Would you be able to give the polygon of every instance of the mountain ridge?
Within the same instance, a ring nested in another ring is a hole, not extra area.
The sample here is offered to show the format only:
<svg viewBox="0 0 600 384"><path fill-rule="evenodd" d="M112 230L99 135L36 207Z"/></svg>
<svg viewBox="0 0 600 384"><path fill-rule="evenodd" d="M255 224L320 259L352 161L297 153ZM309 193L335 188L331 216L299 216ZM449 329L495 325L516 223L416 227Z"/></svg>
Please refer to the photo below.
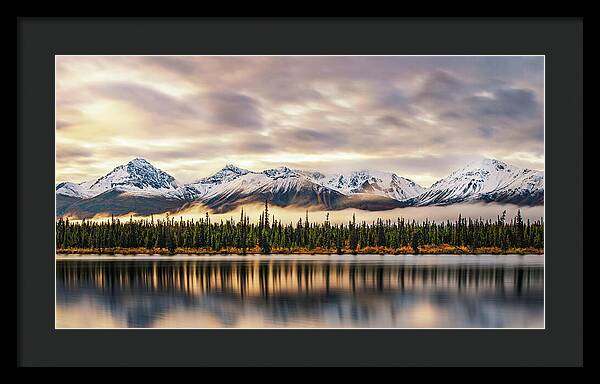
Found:
<svg viewBox="0 0 600 384"><path fill-rule="evenodd" d="M409 206L447 205L465 202L498 202L522 205L543 205L544 187L544 172L513 166L495 159L485 159L475 162L455 171L426 188L409 179L390 172L363 170L340 173L326 173L293 169L283 166L256 172L228 164L214 174L186 184L178 183L174 177L142 158L135 158L126 164L115 167L111 172L95 180L79 183L63 182L56 185L57 215L107 213L114 213L129 209L134 213L158 213L180 209L191 204L202 204L218 212L226 212L238 206L268 200L274 205L308 207L329 210L353 208L377 211Z"/></svg>

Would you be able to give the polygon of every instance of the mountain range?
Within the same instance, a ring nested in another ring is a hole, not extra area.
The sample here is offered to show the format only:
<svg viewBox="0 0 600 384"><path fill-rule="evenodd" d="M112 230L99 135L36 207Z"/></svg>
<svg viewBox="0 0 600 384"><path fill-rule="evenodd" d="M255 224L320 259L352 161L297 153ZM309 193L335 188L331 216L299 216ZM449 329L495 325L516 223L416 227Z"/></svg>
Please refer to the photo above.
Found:
<svg viewBox="0 0 600 384"><path fill-rule="evenodd" d="M413 206L447 205L468 202L495 202L522 205L541 205L544 201L544 172L514 166L492 159L483 159L456 171L427 188L394 173L364 170L341 173L325 173L280 167L257 172L229 165L212 175L187 184L178 183L174 177L152 165L146 159L136 158L125 164L117 167L107 174L95 180L80 183L64 182L56 185L56 212L58 216L88 218L100 213L119 215L133 213L143 215L177 211L200 203L215 212L226 212L244 204L261 203L267 200L273 205L285 207L289 206L333 210L352 208L374 211Z"/></svg>

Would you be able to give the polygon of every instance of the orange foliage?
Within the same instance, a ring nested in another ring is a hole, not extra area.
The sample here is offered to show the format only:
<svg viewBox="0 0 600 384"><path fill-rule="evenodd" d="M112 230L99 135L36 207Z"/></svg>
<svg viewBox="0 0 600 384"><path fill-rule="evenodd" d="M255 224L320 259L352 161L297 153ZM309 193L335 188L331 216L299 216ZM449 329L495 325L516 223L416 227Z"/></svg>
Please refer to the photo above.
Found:
<svg viewBox="0 0 600 384"><path fill-rule="evenodd" d="M545 249L531 248L511 248L506 251L502 251L499 247L481 247L473 249L463 246L459 247L447 244L440 245L423 245L419 247L419 254L543 254ZM66 249L57 249L56 253L61 254L121 254L125 255L138 254L170 254L169 249L126 248L105 248L101 250L94 248L68 248ZM358 254L389 254L393 255L408 254L414 254L412 247L408 246L397 248L371 246L359 249L355 252ZM271 254L337 254L336 249L332 248L328 249L319 247L311 249L297 247L292 249L286 248L273 248ZM207 248L177 248L174 253L179 254L242 254L241 249L232 247L233 248L224 248L219 251L215 251ZM260 254L260 247L253 247L246 250L246 254ZM351 254L353 253L347 245L343 250L343 254Z"/></svg>

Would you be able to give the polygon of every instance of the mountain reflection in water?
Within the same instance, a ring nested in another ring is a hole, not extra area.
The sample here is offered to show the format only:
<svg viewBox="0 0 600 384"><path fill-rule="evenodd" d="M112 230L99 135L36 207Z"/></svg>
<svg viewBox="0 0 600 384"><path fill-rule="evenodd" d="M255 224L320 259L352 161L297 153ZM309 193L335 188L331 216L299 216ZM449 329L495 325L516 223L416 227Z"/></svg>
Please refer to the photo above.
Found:
<svg viewBox="0 0 600 384"><path fill-rule="evenodd" d="M318 256L242 257L212 256L201 258L189 258L136 260L113 258L100 260L81 257L57 261L57 297L56 324L58 328L146 327L185 328L242 327L246 328L275 327L375 328L382 327L421 328L506 327L543 327L543 301L544 283L543 256L349 256Z"/></svg>

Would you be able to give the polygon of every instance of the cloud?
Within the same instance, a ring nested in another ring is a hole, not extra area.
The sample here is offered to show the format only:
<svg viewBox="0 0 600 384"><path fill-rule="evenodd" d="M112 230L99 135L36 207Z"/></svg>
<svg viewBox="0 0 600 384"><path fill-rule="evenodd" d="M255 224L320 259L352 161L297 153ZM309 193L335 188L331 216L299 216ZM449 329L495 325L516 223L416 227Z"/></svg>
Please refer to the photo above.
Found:
<svg viewBox="0 0 600 384"><path fill-rule="evenodd" d="M56 155L57 160L62 161L73 161L80 162L91 156L93 154L89 151L81 148L65 146L61 146L57 148Z"/></svg>
<svg viewBox="0 0 600 384"><path fill-rule="evenodd" d="M475 116L486 117L503 117L515 119L534 117L539 112L540 106L536 99L534 92L526 89L499 89L493 93L493 97L481 96L473 96L465 100L468 106Z"/></svg>
<svg viewBox="0 0 600 384"><path fill-rule="evenodd" d="M439 70L435 70L426 77L421 88L415 98L420 101L437 102L441 101L445 102L449 100L453 100L462 89L464 84L456 77L445 71Z"/></svg>
<svg viewBox="0 0 600 384"><path fill-rule="evenodd" d="M248 140L242 141L234 145L235 150L244 153L249 153L253 154L260 153L270 152L276 149L276 145L264 139L261 141Z"/></svg>
<svg viewBox="0 0 600 384"><path fill-rule="evenodd" d="M477 157L494 157L523 166L543 168L543 57L441 57L407 57L229 56L58 56L56 69L57 117L57 179L77 181L100 176L122 162L138 156L144 157L181 179L197 179L232 163L258 170L278 165L315 168L326 170L368 168L405 174L425 185Z"/></svg>
<svg viewBox="0 0 600 384"><path fill-rule="evenodd" d="M410 107L412 100L400 90L396 89L391 89L379 96L379 100L378 107L389 108L397 110L401 109L406 110Z"/></svg>
<svg viewBox="0 0 600 384"><path fill-rule="evenodd" d="M231 127L248 128L262 127L262 117L259 108L259 103L251 97L242 94L231 92L216 92L206 95L206 101L211 111L213 121L218 124L223 124Z"/></svg>
<svg viewBox="0 0 600 384"><path fill-rule="evenodd" d="M376 120L377 123L385 125L391 125L397 127L408 127L408 125L404 120L394 116L390 115L387 115L379 117Z"/></svg>
<svg viewBox="0 0 600 384"><path fill-rule="evenodd" d="M317 141L325 141L330 140L335 137L330 134L326 132L309 129L298 129L294 130L292 136L297 140L312 141L310 142Z"/></svg>
<svg viewBox="0 0 600 384"><path fill-rule="evenodd" d="M57 130L59 130L70 126L72 124L68 122L63 120L57 120L55 126Z"/></svg>
<svg viewBox="0 0 600 384"><path fill-rule="evenodd" d="M197 66L193 62L186 58L179 57L163 56L151 56L147 57L143 57L142 61L152 66L179 74L183 76L188 76L194 74L197 70Z"/></svg>
<svg viewBox="0 0 600 384"><path fill-rule="evenodd" d="M484 125L479 127L479 131L481 132L482 136L486 138L490 138L494 135L495 131L495 127L491 126Z"/></svg>
<svg viewBox="0 0 600 384"><path fill-rule="evenodd" d="M133 83L117 82L119 83L112 83L98 84L91 87L92 91L102 97L115 100L126 102L147 113L152 114L157 116L186 119L194 118L199 116L199 111L187 101L180 100L165 93L149 87Z"/></svg>

